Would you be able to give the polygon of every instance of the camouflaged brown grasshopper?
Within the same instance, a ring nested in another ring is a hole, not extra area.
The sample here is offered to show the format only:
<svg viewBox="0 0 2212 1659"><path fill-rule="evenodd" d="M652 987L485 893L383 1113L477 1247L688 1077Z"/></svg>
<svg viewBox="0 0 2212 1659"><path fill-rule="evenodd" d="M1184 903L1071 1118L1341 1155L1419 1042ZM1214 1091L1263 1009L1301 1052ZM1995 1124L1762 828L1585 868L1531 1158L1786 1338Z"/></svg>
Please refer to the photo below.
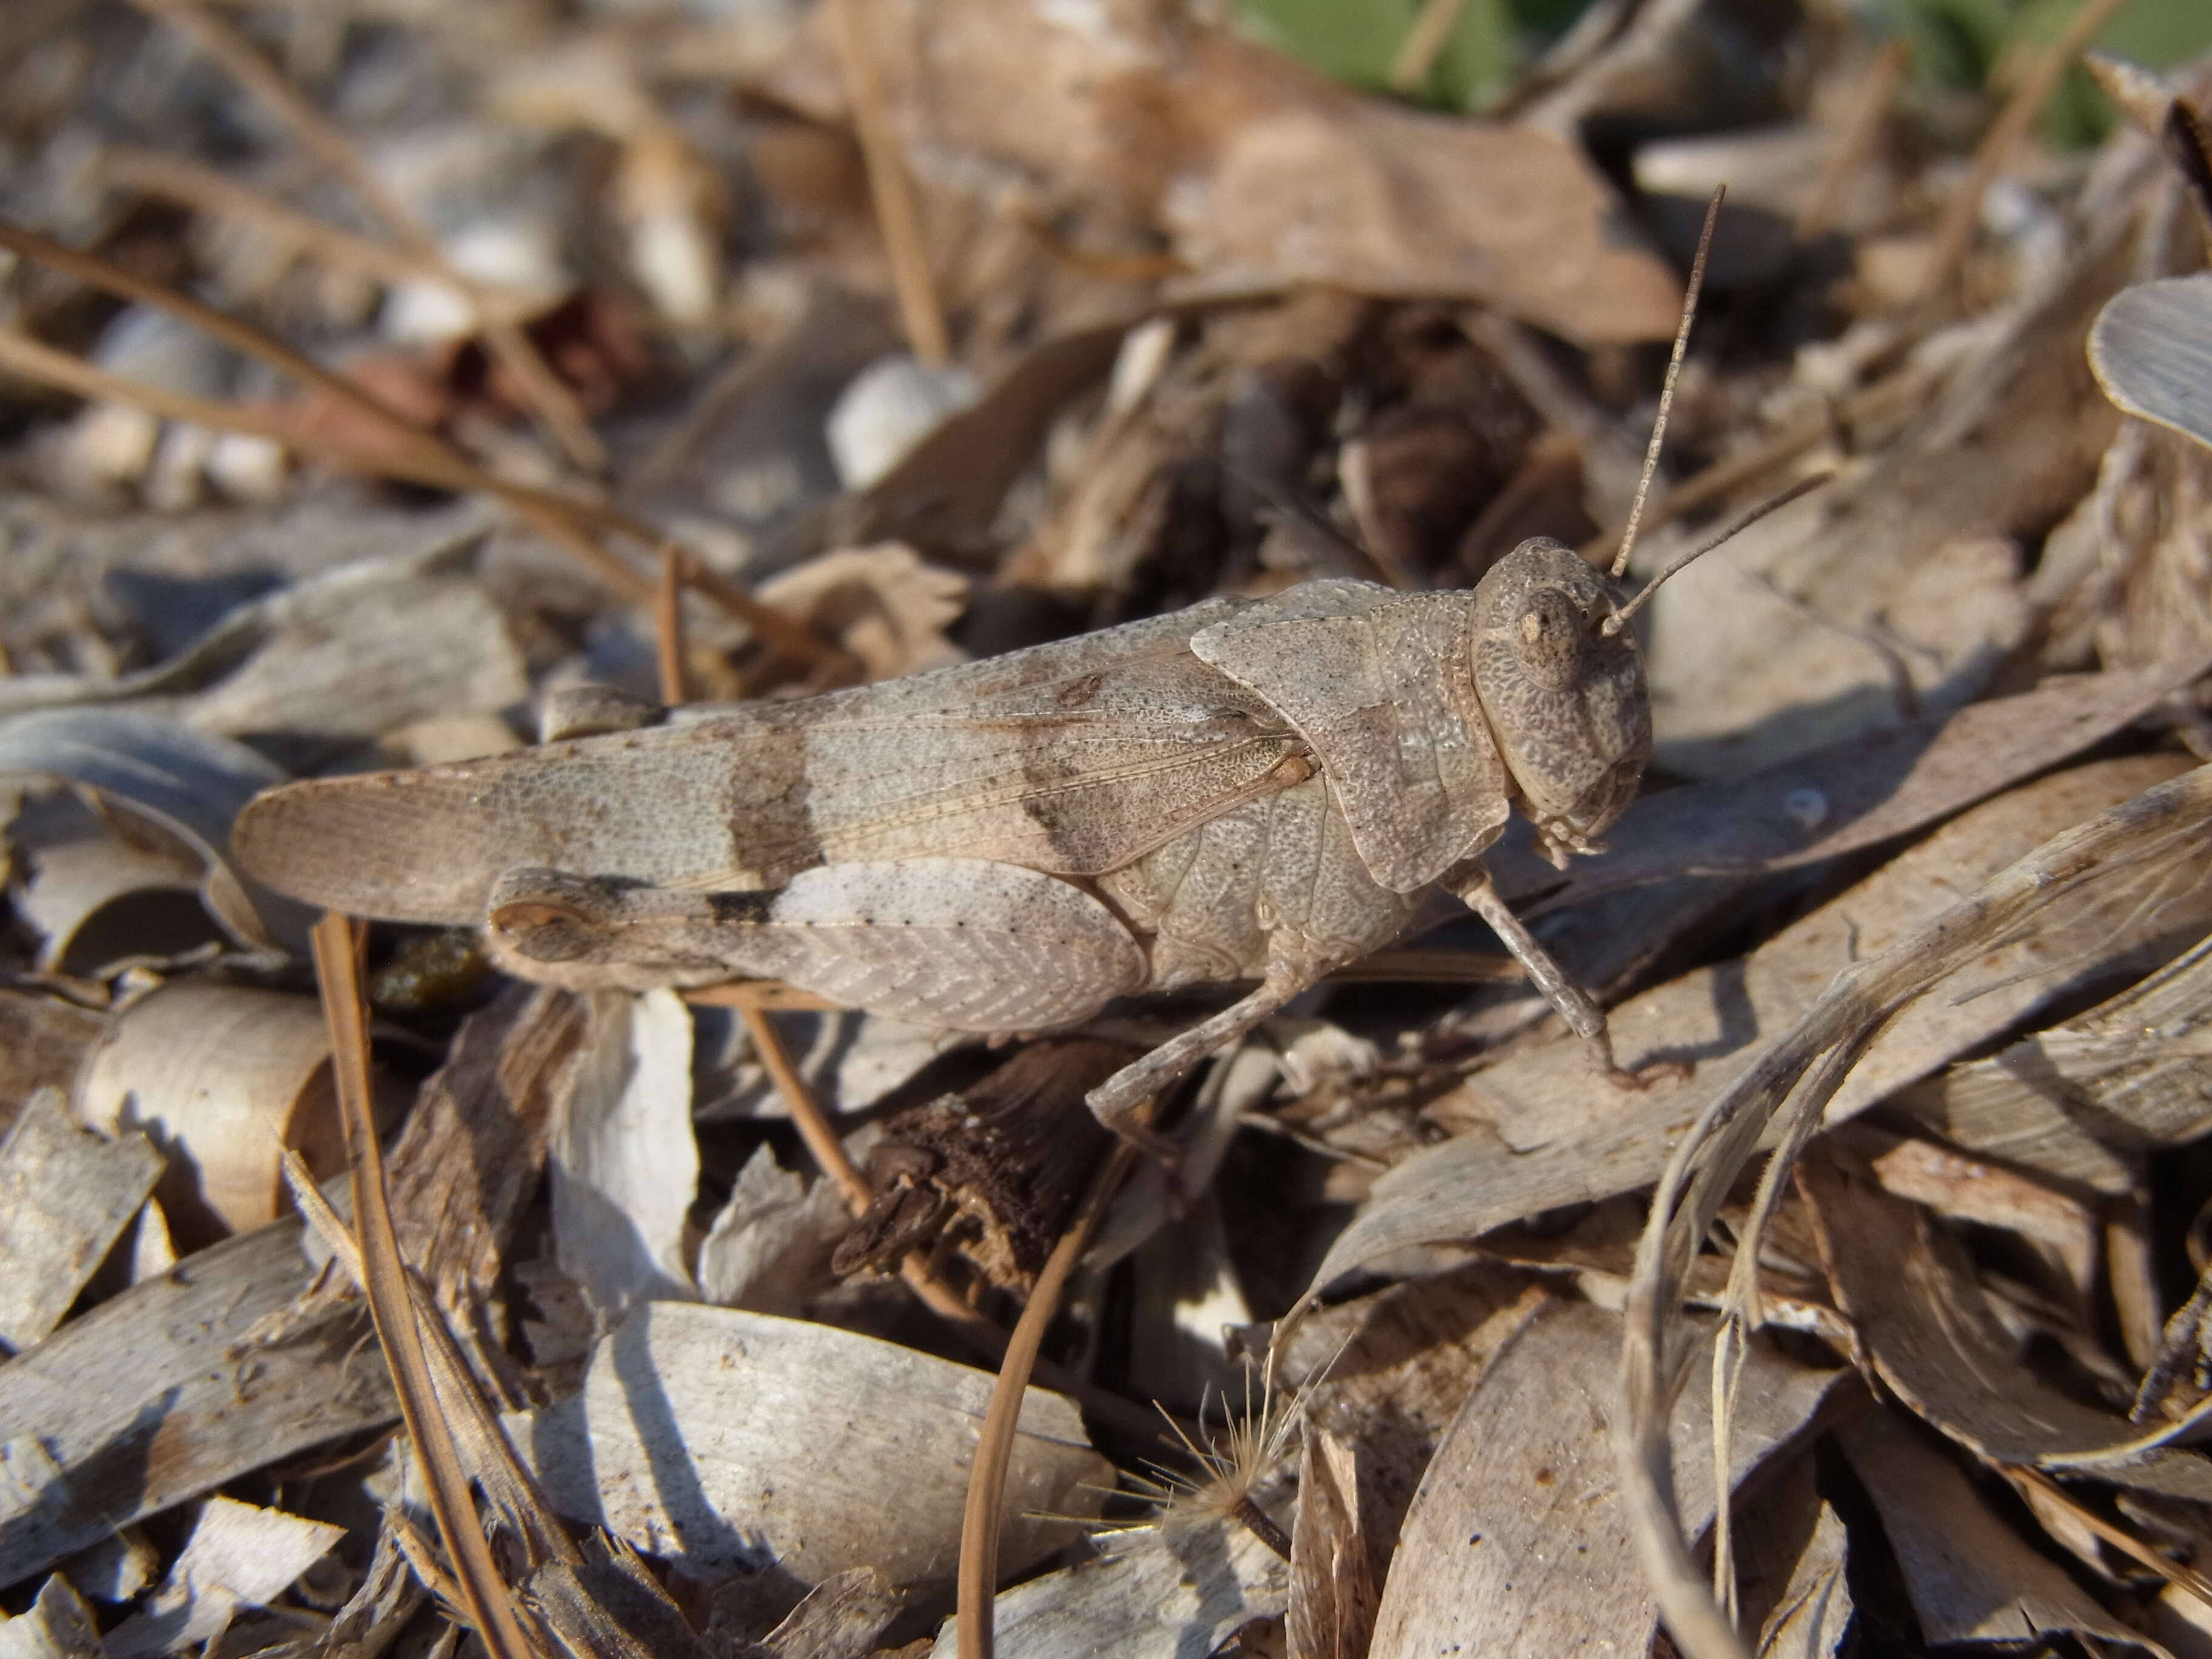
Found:
<svg viewBox="0 0 2212 1659"><path fill-rule="evenodd" d="M1256 977L1257 988L1111 1078L1088 1097L1101 1121L1126 1133L1144 1102L1328 973L1395 940L1431 887L1455 892L1492 925L1608 1073L1617 1078L1602 1012L1562 974L1492 890L1480 859L1517 805L1554 862L1587 850L1632 799L1651 744L1644 672L1611 582L1571 549L1527 541L1466 592L1404 593L1356 580L1316 580L1259 601L1231 599L998 658L792 702L692 707L662 726L563 742L471 763L288 785L258 798L238 820L234 843L247 870L283 893L332 908L390 921L485 926L495 958L519 976L577 988L696 986L739 975L781 979L843 1005L940 1028L1002 1034L1078 1024L1127 994Z"/></svg>
<svg viewBox="0 0 2212 1659"><path fill-rule="evenodd" d="M238 819L234 844L247 870L283 893L334 909L393 921L484 926L494 957L519 976L576 988L697 986L739 975L780 979L842 1005L939 1028L1002 1034L1074 1024L1128 994L1256 978L1257 988L1111 1077L1087 1097L1103 1123L1134 1139L1146 1102L1324 976L1395 940L1431 889L1455 893L1491 925L1610 1078L1620 1083L1601 1010L1555 965L1492 890L1481 859L1517 807L1554 863L1587 851L1633 798L1651 743L1645 674L1614 581L1558 542L1527 540L1464 592L1407 593L1353 580L1315 580L1261 600L1215 599L1170 615L996 658L792 702L686 708L664 726L568 740L478 762L289 785L260 796Z"/></svg>

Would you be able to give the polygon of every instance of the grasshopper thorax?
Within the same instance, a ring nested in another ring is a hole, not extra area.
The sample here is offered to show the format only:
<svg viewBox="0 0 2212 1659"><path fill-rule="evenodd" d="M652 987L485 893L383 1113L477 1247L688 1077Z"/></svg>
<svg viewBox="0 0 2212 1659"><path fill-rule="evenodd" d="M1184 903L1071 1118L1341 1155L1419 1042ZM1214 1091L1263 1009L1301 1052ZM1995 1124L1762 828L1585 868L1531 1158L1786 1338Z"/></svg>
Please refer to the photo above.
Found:
<svg viewBox="0 0 2212 1659"><path fill-rule="evenodd" d="M1612 582L1573 550L1549 539L1530 538L1492 568L1474 590L1468 625L1472 676L1481 710L1510 774L1522 810L1534 825L1543 854L1561 866L1570 853L1598 851L1593 839L1614 822L1633 797L1651 746L1649 700L1644 669L1631 635L1603 631L1620 601Z"/></svg>

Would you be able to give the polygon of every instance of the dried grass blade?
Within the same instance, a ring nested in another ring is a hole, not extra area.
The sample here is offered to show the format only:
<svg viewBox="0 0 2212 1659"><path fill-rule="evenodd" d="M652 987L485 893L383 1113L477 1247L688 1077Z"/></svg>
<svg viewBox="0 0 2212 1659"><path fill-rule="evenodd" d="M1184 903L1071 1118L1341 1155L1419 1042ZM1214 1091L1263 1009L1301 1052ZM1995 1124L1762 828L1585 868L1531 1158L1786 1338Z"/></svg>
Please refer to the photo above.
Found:
<svg viewBox="0 0 2212 1659"><path fill-rule="evenodd" d="M941 368L950 361L949 337L934 289L927 245L902 152L889 122L886 96L861 9L866 0L830 0L830 9L835 40L880 228L890 261L902 325L914 356L927 368Z"/></svg>
<svg viewBox="0 0 2212 1659"><path fill-rule="evenodd" d="M2122 0L2084 0L2063 33L2021 78L1977 149L1966 177L1948 202L1936 233L1921 296L1930 300L1954 284L1979 217L1982 200L2002 165L2028 130L2064 73L2118 7Z"/></svg>
<svg viewBox="0 0 2212 1659"><path fill-rule="evenodd" d="M1785 1143L1768 1168L1762 1205L1771 1206L1788 1158L1818 1124L1821 1109L1886 1021L1913 997L2082 886L2199 844L2212 812L2212 766L2162 783L2047 842L1887 952L1843 970L1794 1029L1708 1109L1679 1145L1657 1188L1627 1295L1624 1367L1626 1407L1617 1445L1624 1487L1647 1571L1667 1624L1688 1659L1744 1659L1745 1645L1711 1596L1685 1542L1673 1491L1668 1419L1684 1359L1674 1324L1690 1263L1726 1194L1786 1100L1792 1112ZM1739 1248L1755 1256L1755 1238Z"/></svg>
<svg viewBox="0 0 2212 1659"><path fill-rule="evenodd" d="M1135 1150L1126 1143L1117 1146L1075 1218L1070 1223L1041 1273L1012 1334L977 1438L963 1517L956 1603L959 1659L991 1659L994 1650L993 1617L1006 1483L1021 1407L1047 1327L1092 1228L1134 1161Z"/></svg>
<svg viewBox="0 0 2212 1659"><path fill-rule="evenodd" d="M514 1603L491 1559L452 1432L438 1407L406 1269L392 1226L381 1155L371 1115L365 1011L350 920L326 912L313 933L314 957L331 1041L334 1073L352 1168L355 1218L362 1246L364 1289L392 1377L404 1420L427 1476L430 1503L471 1617L492 1659L532 1659L533 1649L523 1632Z"/></svg>

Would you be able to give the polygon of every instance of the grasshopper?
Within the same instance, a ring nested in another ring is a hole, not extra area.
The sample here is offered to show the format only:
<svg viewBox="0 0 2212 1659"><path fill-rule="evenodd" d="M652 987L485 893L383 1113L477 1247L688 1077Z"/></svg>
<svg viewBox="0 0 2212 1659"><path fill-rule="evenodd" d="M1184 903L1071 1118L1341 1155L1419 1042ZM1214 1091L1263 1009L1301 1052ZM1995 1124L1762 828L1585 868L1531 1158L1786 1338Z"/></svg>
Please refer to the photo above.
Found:
<svg viewBox="0 0 2212 1659"><path fill-rule="evenodd" d="M1722 198L1709 207L1635 507L1608 575L1557 541L1528 539L1464 592L1408 593L1354 580L1313 580L1263 599L1217 599L1170 615L988 659L794 702L689 708L670 720L477 762L283 786L258 797L238 818L233 844L246 868L276 890L326 908L394 921L483 926L493 958L518 976L579 988L696 986L740 975L780 979L843 1005L942 1029L1002 1034L1081 1024L1120 996L1216 981L1258 981L1251 992L1110 1076L1085 1097L1103 1125L1163 1154L1142 1115L1161 1091L1326 975L1394 941L1431 890L1452 892L1487 921L1614 1084L1642 1083L1615 1063L1604 1013L1550 958L1492 886L1482 859L1517 807L1553 864L1588 852L1632 799L1651 748L1648 687L1628 619L1668 576L1820 480L1786 490L1671 565L1626 603L1618 588L1649 489Z"/></svg>
<svg viewBox="0 0 2212 1659"><path fill-rule="evenodd" d="M1223 599L1068 641L801 701L688 708L669 723L565 741L475 762L282 786L249 804L234 833L244 866L277 890L327 908L397 921L483 925L493 957L516 975L574 988L691 987L740 975L780 979L843 1005L939 1028L1003 1034L1080 1024L1119 996L1254 978L1257 988L1111 1077L1087 1097L1101 1121L1133 1139L1149 1100L1325 975L1395 940L1431 889L1451 891L1488 921L1613 1080L1636 1081L1615 1065L1602 1012L1550 959L1492 889L1481 859L1517 806L1555 864L1587 851L1632 800L1651 744L1646 678L1613 582L1568 547L1532 538L1493 567L1472 592L1407 593L1349 579L1310 581L1262 600Z"/></svg>

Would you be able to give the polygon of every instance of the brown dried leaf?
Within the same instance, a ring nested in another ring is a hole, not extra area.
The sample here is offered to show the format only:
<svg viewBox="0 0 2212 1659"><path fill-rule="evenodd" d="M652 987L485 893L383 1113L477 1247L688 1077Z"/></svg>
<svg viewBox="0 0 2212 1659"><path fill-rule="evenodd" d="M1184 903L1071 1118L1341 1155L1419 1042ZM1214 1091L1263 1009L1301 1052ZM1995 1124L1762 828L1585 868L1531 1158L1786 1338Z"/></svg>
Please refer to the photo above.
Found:
<svg viewBox="0 0 2212 1659"><path fill-rule="evenodd" d="M2039 1553L1993 1513L1956 1466L1918 1441L1901 1420L1887 1412L1866 1413L1838 1431L1844 1450L1879 1511L1926 1641L1939 1646L1954 1644L2041 1644L2055 1632L2073 1632L2125 1648L2159 1651L2092 1601L2061 1569Z"/></svg>
<svg viewBox="0 0 2212 1659"><path fill-rule="evenodd" d="M2141 1479L2154 1490L2212 1503L2212 1461L2172 1447L2195 1428L2197 1417L2145 1429L2060 1393L2022 1364L2017 1348L1992 1310L1962 1247L1923 1208L1886 1193L1856 1148L1832 1138L1815 1143L1798 1168L1798 1178L1814 1206L1838 1304L1853 1322L1858 1363L1911 1409L1948 1436L1990 1461L2094 1474L2124 1485Z"/></svg>
<svg viewBox="0 0 2212 1659"><path fill-rule="evenodd" d="M1063 203L1091 215L1102 237L1163 233L1207 288L1313 284L1374 293L1478 298L1584 343L1662 338L1674 328L1679 299L1671 276L1647 253L1620 244L1610 194L1570 144L1536 131L1419 114L1348 92L1237 36L1121 1L1079 13L1036 4L971 3L929 9L886 9L871 30L892 121L922 182L957 189L961 172L916 163L940 155L958 159L992 190L1006 173L1042 183L1039 216L1049 222ZM842 118L846 104L826 40L818 38L771 79L775 93L821 118Z"/></svg>
<svg viewBox="0 0 2212 1659"><path fill-rule="evenodd" d="M1609 1425L1616 1409L1609 1380L1622 1336L1619 1317L1583 1304L1560 1304L1530 1323L1481 1377L1441 1445L1406 1523L1384 1588L1372 1652L1376 1659L1409 1659L1456 1649L1473 1653L1559 1653L1580 1650L1643 1652L1657 1629L1656 1611L1638 1567L1630 1516L1619 1494ZM1843 1372L1802 1367L1759 1350L1748 1367L1729 1460L1731 1490L1776 1450L1801 1436ZM1676 1476L1686 1519L1700 1530L1712 1516L1711 1390L1698 1379L1684 1391L1674 1420Z"/></svg>

